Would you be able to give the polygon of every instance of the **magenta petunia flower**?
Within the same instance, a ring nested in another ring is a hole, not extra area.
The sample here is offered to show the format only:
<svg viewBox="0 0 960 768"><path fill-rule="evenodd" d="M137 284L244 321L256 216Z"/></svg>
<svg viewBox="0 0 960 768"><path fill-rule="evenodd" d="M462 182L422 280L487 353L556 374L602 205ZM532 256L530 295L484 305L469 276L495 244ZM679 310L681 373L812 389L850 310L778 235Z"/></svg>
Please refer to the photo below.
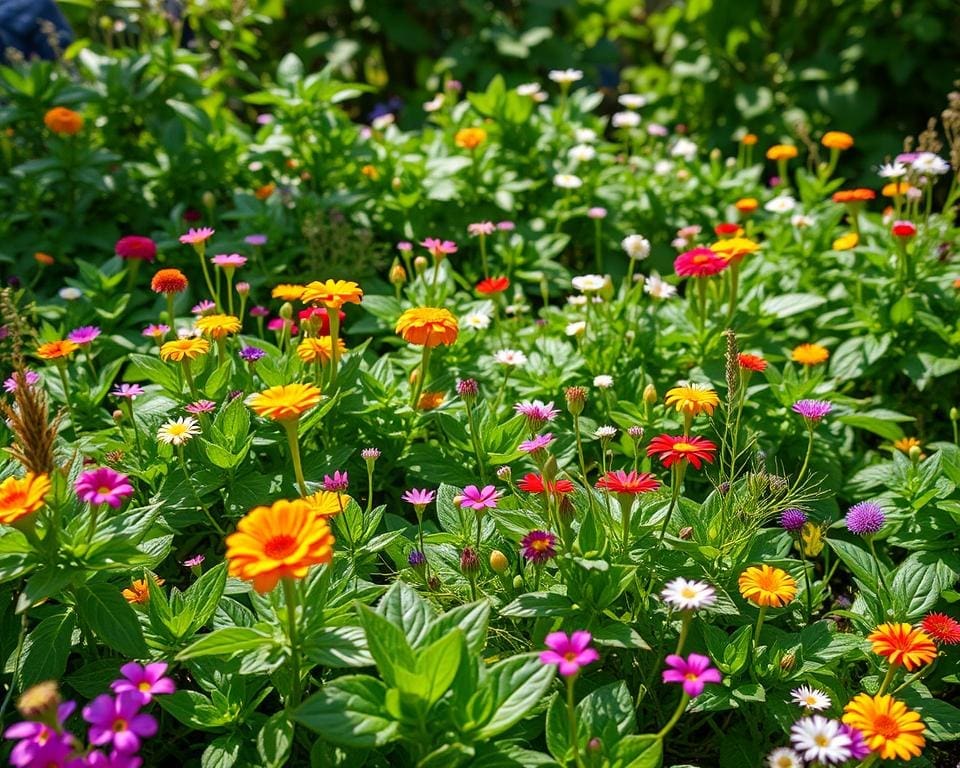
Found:
<svg viewBox="0 0 960 768"><path fill-rule="evenodd" d="M539 565L556 556L557 537L549 531L533 530L524 536L520 543L523 556L529 561Z"/></svg>
<svg viewBox="0 0 960 768"><path fill-rule="evenodd" d="M116 509L120 507L125 499L131 496L134 491L127 475L120 473L108 467L102 467L82 473L75 482L75 490L80 499L93 505L107 504Z"/></svg>
<svg viewBox="0 0 960 768"><path fill-rule="evenodd" d="M434 491L426 489L419 489L413 488L405 492L401 498L405 501L417 507L424 507L434 501L436 495Z"/></svg>
<svg viewBox="0 0 960 768"><path fill-rule="evenodd" d="M72 701L62 702L57 708L56 717L56 729L49 724L31 720L27 720L13 724L3 734L4 738L18 741L11 751L9 759L11 765L21 768L52 765L56 766L67 765L66 758L72 751L71 746L72 735L64 731L63 725L76 708L76 703Z"/></svg>
<svg viewBox="0 0 960 768"><path fill-rule="evenodd" d="M12 393L17 389L20 376L15 373L4 381L4 390L8 393ZM31 370L25 370L23 376L28 387L33 385L40 381L40 374Z"/></svg>
<svg viewBox="0 0 960 768"><path fill-rule="evenodd" d="M441 259L445 256L451 254L456 253L458 249L456 244L452 241L442 241L436 238L427 238L420 244L424 247L437 259Z"/></svg>
<svg viewBox="0 0 960 768"><path fill-rule="evenodd" d="M498 491L493 485L488 485L481 489L474 485L469 485L464 488L462 493L456 497L455 501L460 507L471 509L478 511L488 508L496 508L498 501L502 494L502 491Z"/></svg>
<svg viewBox="0 0 960 768"><path fill-rule="evenodd" d="M129 398L127 399L133 400L137 397L145 393L143 387L138 384L121 383L121 384L116 385L110 394L114 397Z"/></svg>
<svg viewBox="0 0 960 768"><path fill-rule="evenodd" d="M568 677L578 674L581 668L598 660L600 655L590 645L593 636L588 632L583 630L578 630L569 635L563 632L554 632L547 635L545 642L548 649L540 653L540 660L543 664L556 665L561 676Z"/></svg>
<svg viewBox="0 0 960 768"><path fill-rule="evenodd" d="M490 235L494 233L496 228L493 222L489 221L484 221L482 222L472 223L468 225L467 229L470 236Z"/></svg>
<svg viewBox="0 0 960 768"><path fill-rule="evenodd" d="M142 666L135 662L129 662L120 668L121 678L111 683L112 690L118 694L129 692L137 693L141 698L142 704L149 704L154 695L175 693L176 687L172 679L164 676L169 666L164 662L155 662Z"/></svg>
<svg viewBox="0 0 960 768"><path fill-rule="evenodd" d="M347 490L349 483L348 473L337 470L331 475L325 475L322 483L324 490L332 492L339 492Z"/></svg>
<svg viewBox="0 0 960 768"><path fill-rule="evenodd" d="M184 410L189 413L195 415L212 412L216 407L216 403L213 401L202 399L184 406Z"/></svg>
<svg viewBox="0 0 960 768"><path fill-rule="evenodd" d="M149 338L162 338L170 331L170 327L165 324L151 324L142 330L142 335Z"/></svg>
<svg viewBox="0 0 960 768"><path fill-rule="evenodd" d="M667 656L666 663L669 668L663 671L662 678L664 683L677 683L682 684L685 694L692 698L699 696L703 691L706 683L720 683L722 678L719 671L713 667L710 658L696 653L692 653L685 659L681 656L674 654Z"/></svg>
<svg viewBox="0 0 960 768"><path fill-rule="evenodd" d="M543 449L550 445L554 439L552 433L544 433L526 441L521 442L518 448L521 452L531 454Z"/></svg>
<svg viewBox="0 0 960 768"><path fill-rule="evenodd" d="M92 343L95 339L101 335L101 329L95 326L82 326L73 330L68 334L67 339L79 345L84 345Z"/></svg>
<svg viewBox="0 0 960 768"><path fill-rule="evenodd" d="M251 246L259 247L265 245L268 241L268 237L264 234L255 233L249 235L244 238L244 241Z"/></svg>
<svg viewBox="0 0 960 768"><path fill-rule="evenodd" d="M231 254L217 254L210 259L211 263L218 267L229 268L236 268L244 266L247 262L247 258L237 253Z"/></svg>
<svg viewBox="0 0 960 768"><path fill-rule="evenodd" d="M832 405L828 401L809 399L803 399L796 402L792 405L792 410L811 422L818 422L832 410Z"/></svg>
<svg viewBox="0 0 960 768"><path fill-rule="evenodd" d="M215 229L208 227L203 227L199 228L190 228L188 232L179 237L179 241L183 244L187 244L196 245L204 243L215 233Z"/></svg>
<svg viewBox="0 0 960 768"><path fill-rule="evenodd" d="M156 256L157 250L156 244L151 238L143 236L131 235L119 239L115 245L115 252L121 259L130 260L140 260L149 262L153 262Z"/></svg>
<svg viewBox="0 0 960 768"><path fill-rule="evenodd" d="M546 423L554 420L559 413L553 402L545 403L539 400L525 401L518 403L514 406L516 412L522 415L526 418L528 425L531 429L538 429Z"/></svg>
<svg viewBox="0 0 960 768"><path fill-rule="evenodd" d="M95 746L102 746L111 743L119 752L128 754L139 751L142 738L149 738L156 734L158 728L156 720L151 715L139 713L143 698L139 692L127 691L118 694L115 698L107 694L99 695L83 709L83 719L90 723L89 736L90 742Z"/></svg>

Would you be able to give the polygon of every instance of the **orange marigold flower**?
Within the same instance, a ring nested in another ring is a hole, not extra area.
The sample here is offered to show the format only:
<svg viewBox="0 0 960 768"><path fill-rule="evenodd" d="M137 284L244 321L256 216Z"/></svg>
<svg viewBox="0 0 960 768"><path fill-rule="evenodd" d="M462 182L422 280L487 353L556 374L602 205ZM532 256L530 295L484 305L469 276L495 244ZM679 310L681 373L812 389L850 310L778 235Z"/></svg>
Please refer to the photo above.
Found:
<svg viewBox="0 0 960 768"><path fill-rule="evenodd" d="M282 422L296 420L305 412L318 404L321 397L321 390L313 385L296 383L271 387L262 392L253 394L248 400L248 404L259 416Z"/></svg>
<svg viewBox="0 0 960 768"><path fill-rule="evenodd" d="M861 732L869 748L883 759L898 759L906 761L920 755L925 744L924 732L925 727L918 713L906 707L904 703L887 694L873 697L865 693L860 693L845 706L842 722Z"/></svg>
<svg viewBox="0 0 960 768"><path fill-rule="evenodd" d="M906 194L906 192L912 187L907 181L900 181L898 182L891 182L883 186L881 191L884 196L889 197L894 197Z"/></svg>
<svg viewBox="0 0 960 768"><path fill-rule="evenodd" d="M361 167L361 174L373 181L378 181L381 175L378 169L373 164L367 164Z"/></svg>
<svg viewBox="0 0 960 768"><path fill-rule="evenodd" d="M696 416L703 412L712 416L715 408L719 403L719 398L715 390L707 384L693 383L672 388L666 392L665 406L675 406L676 412L691 416Z"/></svg>
<svg viewBox="0 0 960 768"><path fill-rule="evenodd" d="M838 131L829 131L821 138L821 144L825 147L842 151L848 149L854 145L854 139L850 134Z"/></svg>
<svg viewBox="0 0 960 768"><path fill-rule="evenodd" d="M238 318L230 315L222 314L213 314L200 317L196 322L196 327L206 335L214 339L218 340L223 338L230 334L239 332L241 329L241 323Z"/></svg>
<svg viewBox="0 0 960 768"><path fill-rule="evenodd" d="M13 525L18 521L33 514L43 507L46 494L50 491L51 482L47 474L35 474L29 471L23 478L7 477L0 485L0 524L7 525Z"/></svg>
<svg viewBox="0 0 960 768"><path fill-rule="evenodd" d="M804 343L797 346L792 350L791 355L792 360L803 365L811 366L823 363L829 358L829 351L821 345L808 343Z"/></svg>
<svg viewBox="0 0 960 768"><path fill-rule="evenodd" d="M228 571L231 576L252 582L254 590L262 594L271 591L281 579L300 579L306 576L311 566L332 562L334 539L326 519L317 515L312 505L303 499L293 500L278 500L270 506L257 506L238 522L237 531L226 538Z"/></svg>
<svg viewBox="0 0 960 768"><path fill-rule="evenodd" d="M444 308L422 307L409 309L403 312L397 322L396 332L407 342L428 347L435 347L439 345L452 345L457 340L459 328L456 317L448 310Z"/></svg>
<svg viewBox="0 0 960 768"><path fill-rule="evenodd" d="M741 137L740 142L747 146L753 146L757 144L758 138L756 134L750 133L746 133Z"/></svg>
<svg viewBox="0 0 960 768"><path fill-rule="evenodd" d="M133 581L130 587L122 590L122 594L129 604L143 604L149 601L149 587L146 579L139 579ZM165 580L154 576L153 578L156 585L161 587L165 582Z"/></svg>
<svg viewBox="0 0 960 768"><path fill-rule="evenodd" d="M330 361L332 357L332 342L331 337L327 336L306 338L301 341L297 347L296 351L299 358L307 363L320 362L324 364ZM345 353L347 349L342 339L338 339L338 349L341 354Z"/></svg>
<svg viewBox="0 0 960 768"><path fill-rule="evenodd" d="M766 565L749 567L741 573L738 582L739 589L743 598L761 607L780 607L788 604L793 600L797 592L796 582L791 575L784 570Z"/></svg>
<svg viewBox="0 0 960 768"><path fill-rule="evenodd" d="M747 214L754 212L758 208L759 204L758 200L756 198L749 197L738 199L734 204L734 206L740 213Z"/></svg>
<svg viewBox="0 0 960 768"><path fill-rule="evenodd" d="M261 201L267 200L276 191L276 183L270 182L257 188L254 194L256 198Z"/></svg>
<svg viewBox="0 0 960 768"><path fill-rule="evenodd" d="M289 302L298 301L301 299L306 288L305 286L297 284L280 284L273 288L271 295L274 298Z"/></svg>
<svg viewBox="0 0 960 768"><path fill-rule="evenodd" d="M859 234L851 232L841 236L835 239L832 244L832 249L838 251L850 250L856 247L859 242Z"/></svg>
<svg viewBox="0 0 960 768"><path fill-rule="evenodd" d="M440 391L435 391L431 392L425 392L421 394L418 403L418 409L424 411L432 410L438 408L444 403L446 396L444 392Z"/></svg>
<svg viewBox="0 0 960 768"><path fill-rule="evenodd" d="M902 665L909 671L929 663L937 657L937 648L929 636L921 629L916 629L906 622L901 623L885 623L878 626L866 639L871 643L873 652L886 658L892 666Z"/></svg>
<svg viewBox="0 0 960 768"><path fill-rule="evenodd" d="M41 344L38 348L36 352L37 357L46 360L57 360L68 356L79 348L77 344L69 340L57 340Z"/></svg>
<svg viewBox="0 0 960 768"><path fill-rule="evenodd" d="M751 239L737 236L719 240L711 245L710 249L728 261L740 261L745 256L755 252L760 248L760 245Z"/></svg>
<svg viewBox="0 0 960 768"><path fill-rule="evenodd" d="M309 504L315 514L321 517L328 518L339 514L347 505L351 500L350 496L332 491L321 490L302 499Z"/></svg>
<svg viewBox="0 0 960 768"><path fill-rule="evenodd" d="M200 356L210 351L210 344L206 339L200 338L186 338L184 339L178 339L166 342L162 345L159 352L161 360L168 361L180 362L184 360L193 360Z"/></svg>
<svg viewBox="0 0 960 768"><path fill-rule="evenodd" d="M84 122L84 118L78 113L66 107L58 106L46 112L43 119L45 125L53 132L62 135L75 135L82 129Z"/></svg>
<svg viewBox="0 0 960 768"><path fill-rule="evenodd" d="M55 261L54 257L46 253L42 252L37 252L33 255L36 262L42 265L47 266L53 265Z"/></svg>
<svg viewBox="0 0 960 768"><path fill-rule="evenodd" d="M798 157L798 150L794 145L779 144L771 146L766 153L767 159L775 161L792 159Z"/></svg>
<svg viewBox="0 0 960 768"><path fill-rule="evenodd" d="M178 269L174 268L160 269L153 277L151 281L151 288L154 292L164 294L170 294L183 292L188 286L188 278Z"/></svg>
<svg viewBox="0 0 960 768"><path fill-rule="evenodd" d="M748 370L755 372L763 372L769 363L759 356L748 353L740 353L738 356L738 364L741 369Z"/></svg>
<svg viewBox="0 0 960 768"><path fill-rule="evenodd" d="M893 445L895 449L900 451L905 454L908 454L913 447L922 448L922 443L918 438L911 436L898 439L893 442Z"/></svg>
<svg viewBox="0 0 960 768"><path fill-rule="evenodd" d="M330 279L325 281L313 281L306 286L301 297L303 303L313 303L322 304L329 309L339 309L346 303L360 304L363 296L363 292L356 282Z"/></svg>
<svg viewBox="0 0 960 768"><path fill-rule="evenodd" d="M454 136L454 141L457 146L469 150L473 150L480 146L487 138L487 132L483 128L475 127L459 129Z"/></svg>
<svg viewBox="0 0 960 768"><path fill-rule="evenodd" d="M876 198L876 194L873 190L864 188L857 188L849 190L841 190L833 194L832 198L834 203L855 203L873 200Z"/></svg>
<svg viewBox="0 0 960 768"><path fill-rule="evenodd" d="M952 645L960 643L960 622L953 618L943 613L930 613L921 621L921 628L936 641L942 644Z"/></svg>

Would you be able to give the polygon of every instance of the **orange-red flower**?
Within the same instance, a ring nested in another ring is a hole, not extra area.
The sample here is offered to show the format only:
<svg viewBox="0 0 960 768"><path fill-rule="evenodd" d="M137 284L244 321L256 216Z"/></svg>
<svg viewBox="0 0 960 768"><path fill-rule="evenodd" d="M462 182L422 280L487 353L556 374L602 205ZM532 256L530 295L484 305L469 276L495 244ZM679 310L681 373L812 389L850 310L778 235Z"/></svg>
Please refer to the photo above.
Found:
<svg viewBox="0 0 960 768"><path fill-rule="evenodd" d="M738 356L738 364L741 369L748 370L755 372L763 372L766 368L768 364L762 357L748 353L740 353Z"/></svg>
<svg viewBox="0 0 960 768"><path fill-rule="evenodd" d="M259 393L253 395L247 400L248 404L259 416L268 418L279 422L296 420L305 412L319 403L321 396L321 390L313 385L296 383L271 387Z"/></svg>
<svg viewBox="0 0 960 768"><path fill-rule="evenodd" d="M873 190L864 188L857 188L850 190L841 190L833 194L832 200L836 203L858 203L876 199L876 194Z"/></svg>
<svg viewBox="0 0 960 768"><path fill-rule="evenodd" d="M154 292L164 294L171 294L183 292L188 286L188 279L179 269L171 268L159 270L153 277L151 281L151 288Z"/></svg>
<svg viewBox="0 0 960 768"><path fill-rule="evenodd" d="M741 137L740 142L747 146L755 146L758 142L758 135L751 133L746 133Z"/></svg>
<svg viewBox="0 0 960 768"><path fill-rule="evenodd" d="M629 494L633 495L655 491L660 487L660 482L650 473L639 473L632 469L629 473L622 470L607 471L596 483L597 488L617 494Z"/></svg>
<svg viewBox="0 0 960 768"><path fill-rule="evenodd" d="M930 613L921 621L921 628L930 636L938 642L943 644L952 645L960 643L960 622L953 618L943 613Z"/></svg>
<svg viewBox="0 0 960 768"><path fill-rule="evenodd" d="M871 643L873 652L886 658L892 666L902 665L909 671L929 663L937 657L937 648L929 636L921 629L914 628L909 623L885 623L878 626L866 639Z"/></svg>
<svg viewBox="0 0 960 768"><path fill-rule="evenodd" d="M51 482L47 474L35 474L29 471L23 478L7 477L0 485L0 524L7 525L13 525L18 521L33 514L44 506L46 494L50 491Z"/></svg>
<svg viewBox="0 0 960 768"><path fill-rule="evenodd" d="M448 310L444 308L424 307L407 309L397 321L396 331L406 342L427 347L435 347L441 345L452 345L457 340L459 328L456 317Z"/></svg>
<svg viewBox="0 0 960 768"><path fill-rule="evenodd" d="M476 287L476 291L483 295L487 295L498 294L506 291L510 284L509 278L505 276L495 277L487 278L479 282Z"/></svg>
<svg viewBox="0 0 960 768"><path fill-rule="evenodd" d="M888 694L872 697L865 693L860 693L844 707L842 722L861 732L868 747L883 759L898 759L906 761L920 755L925 744L924 732L925 726L918 713L907 708L905 704Z"/></svg>
<svg viewBox="0 0 960 768"><path fill-rule="evenodd" d="M749 214L755 212L759 205L757 198L747 197L738 200L733 204L737 211L743 214Z"/></svg>
<svg viewBox="0 0 960 768"><path fill-rule="evenodd" d="M717 447L713 442L698 436L679 436L661 435L652 439L647 449L647 456L658 456L667 468L671 467L674 463L685 460L689 461L696 469L700 469L704 460L712 464Z"/></svg>
<svg viewBox="0 0 960 768"><path fill-rule="evenodd" d="M531 472L527 474L517 482L517 487L521 490L530 493L542 493L547 492L564 495L574 492L574 483L568 479L559 479L552 481L545 481L541 474Z"/></svg>
<svg viewBox="0 0 960 768"><path fill-rule="evenodd" d="M483 128L475 127L469 127L458 130L454 137L454 141L457 146L469 150L473 150L480 146L487 138L487 132Z"/></svg>
<svg viewBox="0 0 960 768"><path fill-rule="evenodd" d="M257 200L263 201L269 198L273 194L276 189L276 183L270 182L257 188L254 194Z"/></svg>
<svg viewBox="0 0 960 768"><path fill-rule="evenodd" d="M791 359L796 362L806 366L812 366L826 362L829 357L829 351L821 345L808 343L804 343L795 347L791 353Z"/></svg>
<svg viewBox="0 0 960 768"><path fill-rule="evenodd" d="M433 410L439 407L444 403L446 396L444 392L440 391L431 391L422 393L418 401L418 409L424 411Z"/></svg>
<svg viewBox="0 0 960 768"><path fill-rule="evenodd" d="M133 581L130 587L122 590L122 594L129 604L143 604L149 601L149 587L146 579L138 579ZM165 580L154 576L153 579L157 586L162 586L165 582Z"/></svg>
<svg viewBox="0 0 960 768"><path fill-rule="evenodd" d="M62 135L74 135L82 129L84 122L84 118L78 113L66 107L57 106L46 112L43 119L45 125L53 132Z"/></svg>
<svg viewBox="0 0 960 768"><path fill-rule="evenodd" d="M69 340L58 340L42 344L37 348L36 355L42 359L47 360L57 360L68 356L79 348L77 344Z"/></svg>
<svg viewBox="0 0 960 768"><path fill-rule="evenodd" d="M54 257L46 253L42 252L34 252L34 258L36 262L44 266L49 266L54 265L55 261Z"/></svg>

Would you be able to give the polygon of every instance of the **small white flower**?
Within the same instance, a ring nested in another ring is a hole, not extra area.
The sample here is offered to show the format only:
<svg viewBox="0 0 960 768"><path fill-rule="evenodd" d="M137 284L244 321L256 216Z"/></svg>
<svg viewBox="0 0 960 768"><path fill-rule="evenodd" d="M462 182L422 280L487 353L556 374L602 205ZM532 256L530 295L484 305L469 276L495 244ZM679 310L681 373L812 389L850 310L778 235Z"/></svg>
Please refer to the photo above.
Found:
<svg viewBox="0 0 960 768"><path fill-rule="evenodd" d="M682 237L676 237L671 242L671 246L678 250L682 251L686 250L689 243L687 239Z"/></svg>
<svg viewBox="0 0 960 768"><path fill-rule="evenodd" d="M596 150L588 144L578 144L571 148L568 153L571 159L577 162L588 162L596 157Z"/></svg>
<svg viewBox="0 0 960 768"><path fill-rule="evenodd" d="M82 297L82 291L74 287L65 287L58 290L58 295L63 299L67 301L73 301Z"/></svg>
<svg viewBox="0 0 960 768"><path fill-rule="evenodd" d="M798 229L802 229L811 227L815 224L815 219L807 215L801 214L794 214L791 218L791 225Z"/></svg>
<svg viewBox="0 0 960 768"><path fill-rule="evenodd" d="M677 610L698 610L715 604L716 600L715 588L704 582L678 577L667 583L661 592L661 596L666 603Z"/></svg>
<svg viewBox="0 0 960 768"><path fill-rule="evenodd" d="M670 151L671 156L675 157L679 157L689 162L695 158L698 148L694 142L684 137L680 137L674 144Z"/></svg>
<svg viewBox="0 0 960 768"><path fill-rule="evenodd" d="M805 685L791 691L792 701L800 706L812 711L821 711L829 708L831 704L831 699L826 693L817 689Z"/></svg>
<svg viewBox="0 0 960 768"><path fill-rule="evenodd" d="M617 432L616 427L605 425L597 428L595 432L595 437L599 439L610 439L616 436Z"/></svg>
<svg viewBox="0 0 960 768"><path fill-rule="evenodd" d="M263 168L263 164L260 160L256 160L248 163L248 170L255 173L260 172Z"/></svg>
<svg viewBox="0 0 960 768"><path fill-rule="evenodd" d="M571 295L567 297L567 303L573 306L585 306L587 302L587 297L578 293L577 295Z"/></svg>
<svg viewBox="0 0 960 768"><path fill-rule="evenodd" d="M850 736L843 732L840 721L831 720L819 715L805 717L795 722L791 729L791 743L804 760L809 762L816 761L825 764L841 763L851 758L852 753L850 748L852 744Z"/></svg>
<svg viewBox="0 0 960 768"><path fill-rule="evenodd" d="M574 131L575 140L579 143L594 143L597 139L597 135L594 130L587 128L579 128Z"/></svg>
<svg viewBox="0 0 960 768"><path fill-rule="evenodd" d="M514 304L508 304L504 309L505 313L512 316L529 312L530 310L528 305L521 303L516 303Z"/></svg>
<svg viewBox="0 0 960 768"><path fill-rule="evenodd" d="M653 170L656 175L663 176L669 175L674 170L674 163L666 159L661 159L654 162Z"/></svg>
<svg viewBox="0 0 960 768"><path fill-rule="evenodd" d="M541 87L539 83L533 82L518 85L516 88L516 92L520 95L530 97L534 96L541 91Z"/></svg>
<svg viewBox="0 0 960 768"><path fill-rule="evenodd" d="M176 446L180 446L184 444L195 436L199 435L201 430L197 420L191 416L183 417L167 422L160 427L157 434L158 440L164 443Z"/></svg>
<svg viewBox="0 0 960 768"><path fill-rule="evenodd" d="M583 71L575 69L565 69L563 70L550 70L548 76L550 80L559 84L563 84L568 85L583 79Z"/></svg>
<svg viewBox="0 0 960 768"><path fill-rule="evenodd" d="M881 178L892 179L898 179L907 175L907 167L899 161L896 161L892 163L882 164L879 168L877 172Z"/></svg>
<svg viewBox="0 0 960 768"><path fill-rule="evenodd" d="M619 104L627 109L631 109L634 110L643 108L647 103L647 99L643 95L631 93L623 94L618 97Z"/></svg>
<svg viewBox="0 0 960 768"><path fill-rule="evenodd" d="M604 374L601 374L594 377L593 382L594 387L605 389L611 388L614 384L614 380L612 376Z"/></svg>
<svg viewBox="0 0 960 768"><path fill-rule="evenodd" d="M566 327L565 332L567 336L579 336L585 333L586 327L586 321L577 321L568 324Z"/></svg>
<svg viewBox="0 0 960 768"><path fill-rule="evenodd" d="M444 94L438 92L433 99L423 104L423 108L426 112L430 113L438 111L443 107L445 100Z"/></svg>
<svg viewBox="0 0 960 768"><path fill-rule="evenodd" d="M950 165L944 159L932 152L921 152L914 160L911 165L912 169L923 175L942 175L947 173L950 169Z"/></svg>
<svg viewBox="0 0 960 768"><path fill-rule="evenodd" d="M634 112L623 111L612 114L611 121L612 126L616 128L634 128L640 125L641 119L638 114Z"/></svg>
<svg viewBox="0 0 960 768"><path fill-rule="evenodd" d="M803 768L803 763L799 755L790 748L783 747L774 750L767 756L767 765L771 768Z"/></svg>
<svg viewBox="0 0 960 768"><path fill-rule="evenodd" d="M375 130L382 130L395 122L395 117L391 112L377 117L371 122L371 127Z"/></svg>
<svg viewBox="0 0 960 768"><path fill-rule="evenodd" d="M641 260L645 259L649 256L651 247L649 241L641 235L637 234L630 234L621 241L621 246L630 259Z"/></svg>
<svg viewBox="0 0 960 768"><path fill-rule="evenodd" d="M541 90L536 93L531 97L533 101L538 103L542 103L548 100L549 96L546 92Z"/></svg>
<svg viewBox="0 0 960 768"><path fill-rule="evenodd" d="M524 366L527 362L527 357L522 351L510 349L504 349L496 352L493 356L495 362L501 365L513 367Z"/></svg>
<svg viewBox="0 0 960 768"><path fill-rule="evenodd" d="M653 297L659 299L669 299L676 295L677 291L676 287L665 281L656 274L652 274L646 278L644 284L644 292Z"/></svg>
<svg viewBox="0 0 960 768"><path fill-rule="evenodd" d="M490 326L491 320L490 315L482 311L475 311L465 314L461 321L461 325L472 330L485 330Z"/></svg>
<svg viewBox="0 0 960 768"><path fill-rule="evenodd" d="M605 285L605 277L594 274L588 274L586 275L576 276L571 280L573 287L580 291L585 293L590 292L595 292L601 290Z"/></svg>
<svg viewBox="0 0 960 768"><path fill-rule="evenodd" d="M794 210L796 206L796 201L791 195L780 195L767 202L764 206L765 210L772 213L785 214Z"/></svg>
<svg viewBox="0 0 960 768"><path fill-rule="evenodd" d="M576 189L582 186L583 182L577 175L561 173L554 176L553 181L556 186L565 189Z"/></svg>

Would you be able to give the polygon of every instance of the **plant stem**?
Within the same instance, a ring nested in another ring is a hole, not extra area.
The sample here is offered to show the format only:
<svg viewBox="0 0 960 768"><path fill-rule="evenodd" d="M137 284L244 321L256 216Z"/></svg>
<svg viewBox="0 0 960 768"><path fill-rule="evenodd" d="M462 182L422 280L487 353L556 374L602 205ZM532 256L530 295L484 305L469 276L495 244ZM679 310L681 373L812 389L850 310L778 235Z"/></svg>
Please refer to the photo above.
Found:
<svg viewBox="0 0 960 768"><path fill-rule="evenodd" d="M291 692L287 704L289 708L298 706L300 701L301 674L300 669L300 654L298 646L298 636L296 612L297 608L297 594L295 581L288 577L284 577L282 582L287 614L287 631L291 654L290 658L291 664Z"/></svg>
<svg viewBox="0 0 960 768"><path fill-rule="evenodd" d="M812 425L808 425L808 443L803 463L795 481L790 491L796 490L799 487L802 480L805 475L808 468L814 441L814 430Z"/></svg>
<svg viewBox="0 0 960 768"><path fill-rule="evenodd" d="M678 638L677 646L674 652L675 655L680 655L681 652L686 640L693 615L693 611L688 610L683 612L681 628Z"/></svg>
<svg viewBox="0 0 960 768"><path fill-rule="evenodd" d="M226 534L224 530L213 517L209 510L203 503L196 489L188 472L185 461L183 445L176 447L180 465L189 486L199 506L215 530L222 536Z"/></svg>
<svg viewBox="0 0 960 768"><path fill-rule="evenodd" d="M334 390L339 364L339 308L333 308L327 307L327 313L329 322L329 326L331 345L331 354L330 387Z"/></svg>
<svg viewBox="0 0 960 768"><path fill-rule="evenodd" d="M878 691L878 696L884 694L889 686L892 682L896 673L896 666L890 665L882 682Z"/></svg>
<svg viewBox="0 0 960 768"><path fill-rule="evenodd" d="M661 741L673 728L679 720L686 708L690 697L684 692L677 708L668 722L654 737Z"/></svg>
<svg viewBox="0 0 960 768"><path fill-rule="evenodd" d="M876 566L879 584L883 589L886 594L888 590L882 571L882 566L876 551L874 541L874 537L871 535L866 536L868 544Z"/></svg>
<svg viewBox="0 0 960 768"><path fill-rule="evenodd" d="M759 642L761 631L764 621L767 609L767 606L760 606L755 632L753 636L752 653L755 658L755 656L757 647Z"/></svg>
<svg viewBox="0 0 960 768"><path fill-rule="evenodd" d="M416 411L424 385L429 365L430 356L432 348L425 345L423 348L421 361L419 369L419 374L415 385L412 391L410 406L412 410Z"/></svg>
<svg viewBox="0 0 960 768"><path fill-rule="evenodd" d="M670 520L678 501L680 489L686 465L685 460L675 464L672 470L672 492L670 505L659 533L658 541L662 543Z"/></svg>
<svg viewBox="0 0 960 768"><path fill-rule="evenodd" d="M581 764L579 753L578 734L575 697L574 687L577 674L567 676L567 708L569 735L570 744L573 754L573 761L575 766L579 767Z"/></svg>
<svg viewBox="0 0 960 768"><path fill-rule="evenodd" d="M302 497L306 497L308 492L303 472L298 441L298 419L280 421L285 431L297 482Z"/></svg>

